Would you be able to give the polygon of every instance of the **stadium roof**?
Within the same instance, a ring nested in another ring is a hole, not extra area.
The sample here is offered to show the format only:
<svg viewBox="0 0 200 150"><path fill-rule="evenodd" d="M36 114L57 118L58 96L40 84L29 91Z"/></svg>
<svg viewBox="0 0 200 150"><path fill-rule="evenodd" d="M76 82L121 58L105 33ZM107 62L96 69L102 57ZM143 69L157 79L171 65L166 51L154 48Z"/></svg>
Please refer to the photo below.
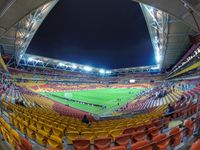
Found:
<svg viewBox="0 0 200 150"><path fill-rule="evenodd" d="M155 7L155 8L143 5L141 6L143 10L147 22L155 52L157 59L158 64L163 68L167 68L171 66L176 64L191 45L188 38L188 34L195 35L199 31L197 26L200 25L200 0L175 0L171 1L161 0L135 0L137 1ZM4 0L0 2L0 38L1 52L2 48L6 54L11 54L15 56L18 61L21 58L25 52L35 32L38 28L41 23L50 10L54 7L58 0Z"/></svg>

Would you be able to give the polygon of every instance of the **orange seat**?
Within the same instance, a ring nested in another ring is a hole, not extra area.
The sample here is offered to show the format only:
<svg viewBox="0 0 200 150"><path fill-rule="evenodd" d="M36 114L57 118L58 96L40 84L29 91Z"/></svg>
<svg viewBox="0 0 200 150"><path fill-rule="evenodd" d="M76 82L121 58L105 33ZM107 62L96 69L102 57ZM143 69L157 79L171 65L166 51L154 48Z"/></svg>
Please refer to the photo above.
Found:
<svg viewBox="0 0 200 150"><path fill-rule="evenodd" d="M174 147L180 144L182 138L182 134L183 135L178 127L176 127L171 130L170 135L172 138L171 148L172 147Z"/></svg>
<svg viewBox="0 0 200 150"><path fill-rule="evenodd" d="M131 145L131 150L139 150L140 149L140 150L152 150L154 148L151 145L149 145L149 141L146 140L141 140L141 141L139 141ZM142 147L145 147L145 149L142 149ZM145 146L148 146L148 147L145 147ZM149 146L148 145L149 145Z"/></svg>
<svg viewBox="0 0 200 150"><path fill-rule="evenodd" d="M184 126L187 128L186 135L188 137L189 137L193 134L194 126L193 121L189 119L185 122Z"/></svg>
<svg viewBox="0 0 200 150"><path fill-rule="evenodd" d="M197 141L193 143L190 149L191 150L199 150L200 146L200 139L197 140Z"/></svg>
<svg viewBox="0 0 200 150"><path fill-rule="evenodd" d="M21 150L32 150L32 145L27 139L23 138L21 138L21 145L20 146Z"/></svg>
<svg viewBox="0 0 200 150"><path fill-rule="evenodd" d="M121 135L117 137L116 136L115 143L119 146L127 146L129 142L130 136L130 134L125 134Z"/></svg>
<svg viewBox="0 0 200 150"><path fill-rule="evenodd" d="M105 150L106 148L110 148L111 140L111 138L97 138L99 139L95 139L94 142L94 149L97 150Z"/></svg>
<svg viewBox="0 0 200 150"><path fill-rule="evenodd" d="M111 148L105 149L108 150L126 150L126 147L124 146L116 146Z"/></svg>
<svg viewBox="0 0 200 150"><path fill-rule="evenodd" d="M151 139L159 134L159 132L160 132L158 127L152 127L148 129L148 134L150 139Z"/></svg>
<svg viewBox="0 0 200 150"><path fill-rule="evenodd" d="M155 137L153 137L152 142L156 143L157 145L158 150L167 150L168 144L169 146L170 139L166 137L168 136L164 133L159 135L158 135Z"/></svg>
<svg viewBox="0 0 200 150"><path fill-rule="evenodd" d="M75 139L77 140L73 140L74 150L90 150L90 140L84 139Z"/></svg>
<svg viewBox="0 0 200 150"><path fill-rule="evenodd" d="M143 131L137 131L139 132L135 132L133 133L131 138L133 142L135 142L143 140L146 138L146 133Z"/></svg>
<svg viewBox="0 0 200 150"><path fill-rule="evenodd" d="M143 126L139 126L135 128L135 131L143 131L143 133L146 129L145 125L141 125Z"/></svg>
<svg viewBox="0 0 200 150"><path fill-rule="evenodd" d="M123 134L130 134L134 132L136 130L133 128L126 128L123 132Z"/></svg>

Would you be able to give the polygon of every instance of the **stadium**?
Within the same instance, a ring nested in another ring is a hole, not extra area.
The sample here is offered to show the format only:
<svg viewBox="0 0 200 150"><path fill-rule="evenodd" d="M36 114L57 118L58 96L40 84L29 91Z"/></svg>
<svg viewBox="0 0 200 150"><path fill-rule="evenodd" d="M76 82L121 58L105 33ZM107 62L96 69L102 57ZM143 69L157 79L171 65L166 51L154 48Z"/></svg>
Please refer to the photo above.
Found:
<svg viewBox="0 0 200 150"><path fill-rule="evenodd" d="M200 0L131 0L127 2L117 0L108 2L90 1L83 4L83 1L60 0L0 0L0 72L1 76L0 89L1 94L0 105L0 150L7 150L200 150ZM148 47L138 47L145 44L137 40L142 39L146 30L153 52L153 58L151 58ZM91 61L85 55L90 51L77 51L78 47L88 49L92 48L97 61L92 64L83 61ZM62 13L64 28L54 19L61 19L57 12L66 10L69 14ZM49 47L39 45L34 49L38 49L36 53L32 52L33 43L41 43ZM130 23L122 19L127 19L126 14L132 14L136 18L131 18ZM65 33L69 27L68 37L62 37L58 31ZM69 46L63 52L61 48L62 42ZM97 40L100 44L101 52L96 51ZM123 47L132 47L134 52L129 52ZM121 56L117 62L112 62L117 55ZM134 61L148 62L144 65L135 63ZM127 28L135 23L134 30ZM146 60L155 59L155 63L150 63ZM51 37L55 37L54 42L48 41ZM98 17L103 20L103 23L95 19ZM114 21L121 18L119 25ZM98 61L106 65L96 65ZM140 25L141 20L145 22L144 26ZM70 55L70 50L77 56ZM87 41L86 45L82 44L83 40ZM90 25L96 22L99 26ZM79 39L79 42L73 42L74 39ZM76 3L76 7L72 7L72 3ZM54 43L58 43L59 47L55 47ZM120 47L123 52L118 54ZM130 40L133 45L128 45ZM53 17L53 23L49 20ZM109 20L114 23L111 26ZM85 39L91 35L91 39ZM64 59L59 56L65 55ZM129 54L132 59L128 60ZM81 15L87 14L85 18ZM82 27L87 30L82 31ZM128 40L126 35L130 36Z"/></svg>

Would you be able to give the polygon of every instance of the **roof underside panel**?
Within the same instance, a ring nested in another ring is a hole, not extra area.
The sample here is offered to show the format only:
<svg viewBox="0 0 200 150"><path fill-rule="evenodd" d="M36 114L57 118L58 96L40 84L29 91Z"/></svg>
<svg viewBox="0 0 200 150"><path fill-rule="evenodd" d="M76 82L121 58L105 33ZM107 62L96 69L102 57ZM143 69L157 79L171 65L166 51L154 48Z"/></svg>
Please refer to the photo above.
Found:
<svg viewBox="0 0 200 150"><path fill-rule="evenodd" d="M175 16L177 19L181 20L186 24L191 27L191 28L197 32L198 32L198 30L193 18L191 15L190 11L192 10L195 17L199 25L200 23L200 0L136 0L138 1L145 4L152 6L165 12L171 15L171 16Z"/></svg>
<svg viewBox="0 0 200 150"><path fill-rule="evenodd" d="M4 1L0 1L0 30L0 36L2 36L4 34L11 28L15 25L26 16L31 13L31 12L39 7L44 4L52 0L2 0Z"/></svg>

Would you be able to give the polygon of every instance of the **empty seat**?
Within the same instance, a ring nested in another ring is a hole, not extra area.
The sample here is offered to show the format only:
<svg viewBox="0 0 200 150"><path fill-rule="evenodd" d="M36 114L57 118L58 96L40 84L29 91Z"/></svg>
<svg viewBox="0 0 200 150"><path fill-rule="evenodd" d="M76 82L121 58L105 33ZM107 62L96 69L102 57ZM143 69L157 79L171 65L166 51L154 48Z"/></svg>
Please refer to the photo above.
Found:
<svg viewBox="0 0 200 150"><path fill-rule="evenodd" d="M159 134L160 131L158 127L152 127L148 129L148 135L150 139L151 139Z"/></svg>
<svg viewBox="0 0 200 150"><path fill-rule="evenodd" d="M95 132L95 137L98 138L107 138L108 136L108 132L106 131L97 131L99 132Z"/></svg>
<svg viewBox="0 0 200 150"><path fill-rule="evenodd" d="M67 132L66 135L68 142L68 144L72 144L72 141L78 138L79 138L79 132L77 131L70 131L72 132Z"/></svg>
<svg viewBox="0 0 200 150"><path fill-rule="evenodd" d="M123 134L130 134L134 132L135 130L135 128L126 128L123 132Z"/></svg>
<svg viewBox="0 0 200 150"><path fill-rule="evenodd" d="M55 148L62 149L63 145L62 144L62 139L59 137L52 135L47 139L47 145L51 148Z"/></svg>
<svg viewBox="0 0 200 150"><path fill-rule="evenodd" d="M131 136L132 141L135 142L143 140L146 138L146 133L143 131L137 131L139 132L134 132Z"/></svg>
<svg viewBox="0 0 200 150"><path fill-rule="evenodd" d="M94 133L92 132L82 132L81 135L82 138L90 140L90 143L93 143L94 141Z"/></svg>
<svg viewBox="0 0 200 150"><path fill-rule="evenodd" d="M187 130L186 131L186 136L189 137L193 134L194 126L194 124L192 120L188 119L184 124L184 126L185 126Z"/></svg>
<svg viewBox="0 0 200 150"><path fill-rule="evenodd" d="M63 134L63 130L59 128L52 128L52 134L56 136L59 136L61 139L64 135Z"/></svg>
<svg viewBox="0 0 200 150"><path fill-rule="evenodd" d="M143 140L139 141L131 145L131 150L151 150L153 149L152 145L149 145L149 141L147 140ZM143 149L142 148L142 147L146 147Z"/></svg>
<svg viewBox="0 0 200 150"><path fill-rule="evenodd" d="M73 140L74 150L90 150L90 140L84 139L76 139L78 140Z"/></svg>
<svg viewBox="0 0 200 150"><path fill-rule="evenodd" d="M26 130L26 132L29 138L34 139L35 139L35 131L29 127L27 127Z"/></svg>
<svg viewBox="0 0 200 150"><path fill-rule="evenodd" d="M94 140L94 149L97 150L105 150L106 148L110 148L111 140L111 138L98 138Z"/></svg>
<svg viewBox="0 0 200 150"><path fill-rule="evenodd" d="M46 133L46 132L42 130L37 130L39 131L35 134L37 143L43 145L43 144L46 145L47 141L48 133Z"/></svg>
<svg viewBox="0 0 200 150"><path fill-rule="evenodd" d="M174 147L180 144L182 137L183 133L182 135L182 131L179 131L181 130L177 127L176 127L172 129L170 133L170 135L172 138L171 143L171 147Z"/></svg>
<svg viewBox="0 0 200 150"><path fill-rule="evenodd" d="M167 150L168 144L169 146L170 139L166 137L168 136L164 133L159 135L158 135L155 137L153 137L152 142L156 143L156 144L158 148L158 150Z"/></svg>
<svg viewBox="0 0 200 150"><path fill-rule="evenodd" d="M115 141L115 138L120 135L122 134L122 130L120 129L114 129L116 130L111 130L109 133L109 134L112 138L113 141Z"/></svg>
<svg viewBox="0 0 200 150"><path fill-rule="evenodd" d="M108 150L126 150L126 147L124 146L116 146L111 148L105 149Z"/></svg>
<svg viewBox="0 0 200 150"><path fill-rule="evenodd" d="M200 148L200 139L197 140L197 141L193 143L190 149L191 150L199 150Z"/></svg>
<svg viewBox="0 0 200 150"><path fill-rule="evenodd" d="M130 136L130 134L122 134L124 135L117 136L115 139L115 143L120 146L127 146L129 142Z"/></svg>

